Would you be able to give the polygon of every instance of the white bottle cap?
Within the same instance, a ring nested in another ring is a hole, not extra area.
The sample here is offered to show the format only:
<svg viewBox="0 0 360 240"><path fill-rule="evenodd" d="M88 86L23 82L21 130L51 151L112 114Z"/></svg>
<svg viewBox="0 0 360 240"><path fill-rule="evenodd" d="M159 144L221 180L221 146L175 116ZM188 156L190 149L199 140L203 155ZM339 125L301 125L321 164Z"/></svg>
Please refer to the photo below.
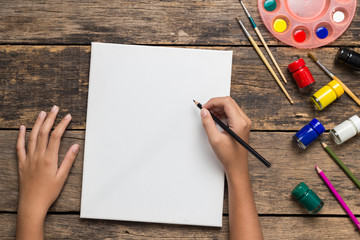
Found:
<svg viewBox="0 0 360 240"><path fill-rule="evenodd" d="M354 125L355 126L357 130L357 134L359 134L360 132L360 118L356 115L355 115L350 118L349 119Z"/></svg>

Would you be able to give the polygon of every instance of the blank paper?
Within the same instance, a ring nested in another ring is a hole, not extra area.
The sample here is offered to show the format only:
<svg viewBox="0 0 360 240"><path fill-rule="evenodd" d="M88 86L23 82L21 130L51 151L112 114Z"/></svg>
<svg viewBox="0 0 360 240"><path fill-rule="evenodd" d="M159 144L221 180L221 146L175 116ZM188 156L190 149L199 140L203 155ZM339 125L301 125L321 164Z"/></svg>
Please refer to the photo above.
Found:
<svg viewBox="0 0 360 240"><path fill-rule="evenodd" d="M203 103L216 96L226 96L230 94L232 51L203 50L163 47L137 46L116 44L92 43L87 116L81 204L81 218L109 219L116 220L210 226L222 226L222 217L224 186L224 174L221 164L213 152L201 123L200 111L193 102L193 98Z"/></svg>

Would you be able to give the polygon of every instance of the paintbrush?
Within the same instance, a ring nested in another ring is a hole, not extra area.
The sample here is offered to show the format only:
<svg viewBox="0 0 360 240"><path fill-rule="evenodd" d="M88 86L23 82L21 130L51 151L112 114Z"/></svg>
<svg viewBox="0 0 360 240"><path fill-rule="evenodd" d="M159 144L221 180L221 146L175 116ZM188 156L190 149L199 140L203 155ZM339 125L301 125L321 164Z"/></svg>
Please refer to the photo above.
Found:
<svg viewBox="0 0 360 240"><path fill-rule="evenodd" d="M360 106L360 101L352 91L339 79L332 73L320 62L316 59L316 57L309 52L308 55L327 75L334 80L336 80L342 87L347 94Z"/></svg>
<svg viewBox="0 0 360 240"><path fill-rule="evenodd" d="M239 18L237 17L238 22L240 25L245 34L251 43L262 60L274 78L281 89L288 99L291 104L293 104L293 100L292 99L284 87L267 60L262 52L247 30Z"/></svg>
<svg viewBox="0 0 360 240"><path fill-rule="evenodd" d="M241 0L239 0L244 10L252 25L259 38L263 44L271 59L274 64L280 75L284 81L286 84L287 82L287 81L277 62L272 54L263 37L257 26L254 21L244 4Z"/></svg>

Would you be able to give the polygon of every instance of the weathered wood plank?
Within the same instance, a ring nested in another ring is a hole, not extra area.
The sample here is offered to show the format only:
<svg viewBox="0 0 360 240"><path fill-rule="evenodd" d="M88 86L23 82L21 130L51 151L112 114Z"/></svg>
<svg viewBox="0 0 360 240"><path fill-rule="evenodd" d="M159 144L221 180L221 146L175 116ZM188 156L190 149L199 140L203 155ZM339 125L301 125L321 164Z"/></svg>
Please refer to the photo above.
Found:
<svg viewBox="0 0 360 240"><path fill-rule="evenodd" d="M45 226L45 239L126 239L130 240L145 239L220 239L229 239L228 230L228 217L223 217L223 228L217 228L158 224L125 222L117 221L92 220L80 219L78 215L55 215L49 214L46 219ZM302 218L294 217L271 217L261 216L260 219L265 239L271 240L310 239L359 239L359 232L354 230L354 226L347 217L306 217ZM15 235L15 230L16 214L0 214L0 223L2 227L0 231L1 239L13 239Z"/></svg>
<svg viewBox="0 0 360 240"><path fill-rule="evenodd" d="M236 22L235 17L239 15L253 35L255 35L238 1L213 0L199 1L151 1L111 0L73 1L69 0L39 1L23 0L20 5L17 1L6 0L0 2L0 43L63 44L88 44L93 41L140 44L169 44L192 45L249 45L248 41ZM331 45L359 45L358 39L360 35L360 19L355 17L348 30L336 41ZM274 38L263 25L257 9L257 1L245 1L246 5L264 36L268 44L284 45ZM359 15L360 11L359 6L355 15Z"/></svg>
<svg viewBox="0 0 360 240"><path fill-rule="evenodd" d="M339 205L318 176L314 168L316 164L322 168L354 213L360 215L360 191L328 156L322 149L319 143L315 143L305 151L298 151L291 138L294 133L264 132L252 132L251 137L251 145L274 165L268 170L264 165L252 156L250 156L250 171L257 207L259 214L307 214L306 210L291 196L291 191L299 182L303 181L313 189L326 204L319 214L345 214ZM17 135L17 131L0 131L0 171L0 190L1 194L0 201L0 211L16 211L18 195L18 181L15 146ZM60 153L61 160L70 145L77 143L81 145L81 150L60 197L52 207L50 211L55 212L78 212L80 208L80 203L82 175L84 132L68 131L65 135ZM334 146L333 142L329 140L329 135L325 134L322 139L327 142L355 175L360 178L359 158L360 154L360 149L356 147L360 142L360 138L351 140L340 147ZM227 213L227 196L225 194L224 213Z"/></svg>
<svg viewBox="0 0 360 240"><path fill-rule="evenodd" d="M0 93L0 128L17 128L21 124L31 127L37 115L40 110L49 110L54 103L61 107L61 117L70 112L73 116L73 122L69 125L71 129L85 129L87 101L90 52L90 46L0 46L0 82L1 86ZM345 94L333 104L321 112L315 111L308 100L312 93L327 84L330 80L307 56L307 51L290 48L272 48L274 53L289 82L286 87L296 104L290 105L252 47L238 47L234 48L209 48L234 50L231 94L252 120L254 130L298 130L316 116L329 129L333 127L359 111L359 107ZM343 66L333 63L333 58L338 48L325 48L312 51L317 57L360 97L360 82L355 80L360 78L360 73ZM311 93L301 94L287 69L287 65L302 56L307 63L317 82ZM354 50L360 51L360 47Z"/></svg>

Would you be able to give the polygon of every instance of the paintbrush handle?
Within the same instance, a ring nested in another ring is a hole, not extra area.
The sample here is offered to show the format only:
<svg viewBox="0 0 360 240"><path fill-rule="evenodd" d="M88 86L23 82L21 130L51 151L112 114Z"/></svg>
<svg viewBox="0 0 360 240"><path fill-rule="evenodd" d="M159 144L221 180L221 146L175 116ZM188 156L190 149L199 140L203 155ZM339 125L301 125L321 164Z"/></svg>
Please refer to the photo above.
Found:
<svg viewBox="0 0 360 240"><path fill-rule="evenodd" d="M333 76L332 79L337 81L342 87L347 94L360 106L360 101L352 91L339 79L335 76Z"/></svg>
<svg viewBox="0 0 360 240"><path fill-rule="evenodd" d="M291 104L293 104L293 100L292 99L284 87L281 82L278 78L274 71L265 57L256 43L250 35L249 34L248 38L251 43L264 63L276 81L281 89L284 93L288 99Z"/></svg>
<svg viewBox="0 0 360 240"><path fill-rule="evenodd" d="M269 55L275 66L285 83L287 83L287 81L277 62L272 54L263 37L261 33L258 28L259 27L255 27L254 29L258 36L265 48Z"/></svg>

